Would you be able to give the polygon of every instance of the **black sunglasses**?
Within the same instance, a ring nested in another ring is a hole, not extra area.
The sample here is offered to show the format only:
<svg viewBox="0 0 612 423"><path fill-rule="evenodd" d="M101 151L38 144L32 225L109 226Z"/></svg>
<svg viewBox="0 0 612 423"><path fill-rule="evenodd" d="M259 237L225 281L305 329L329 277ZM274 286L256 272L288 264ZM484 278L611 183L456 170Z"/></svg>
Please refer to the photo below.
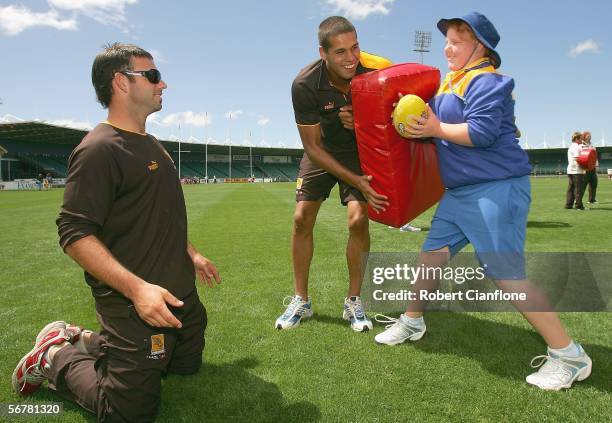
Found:
<svg viewBox="0 0 612 423"><path fill-rule="evenodd" d="M138 71L128 70L120 71L121 74L127 75L142 76L146 77L149 82L153 84L157 84L161 81L162 77L160 72L156 69L150 69L145 71Z"/></svg>

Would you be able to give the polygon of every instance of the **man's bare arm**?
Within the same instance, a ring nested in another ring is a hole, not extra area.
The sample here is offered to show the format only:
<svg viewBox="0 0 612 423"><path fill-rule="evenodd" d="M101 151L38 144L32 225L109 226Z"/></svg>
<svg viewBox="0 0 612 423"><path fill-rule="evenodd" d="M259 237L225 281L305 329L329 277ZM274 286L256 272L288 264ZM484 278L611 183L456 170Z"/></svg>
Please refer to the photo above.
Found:
<svg viewBox="0 0 612 423"><path fill-rule="evenodd" d="M88 272L100 281L119 292L132 301L139 316L149 325L159 327L175 327L179 328L183 325L169 310L166 303L178 308L184 304L167 290L157 285L151 284L132 273L117 261L106 247L95 235L90 235L74 242L66 247L66 253Z"/></svg>
<svg viewBox="0 0 612 423"><path fill-rule="evenodd" d="M193 262L195 270L201 280L206 282L212 289L215 285L213 279L217 284L221 284L221 278L217 269L214 263L197 251L191 242L188 242L187 250L188 254Z"/></svg>

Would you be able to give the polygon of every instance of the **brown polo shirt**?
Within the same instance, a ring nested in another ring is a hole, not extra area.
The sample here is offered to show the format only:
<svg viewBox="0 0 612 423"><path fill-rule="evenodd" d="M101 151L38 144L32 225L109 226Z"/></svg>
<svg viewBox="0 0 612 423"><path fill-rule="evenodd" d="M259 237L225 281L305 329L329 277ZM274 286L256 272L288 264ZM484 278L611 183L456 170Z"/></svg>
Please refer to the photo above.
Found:
<svg viewBox="0 0 612 423"><path fill-rule="evenodd" d="M184 298L195 289L195 273L193 264L187 252L187 220L184 198L176 169L170 157L161 144L152 135L142 135L117 128L102 122L87 135L70 155L64 201L57 222L61 248L65 249L70 244L89 235L95 235L124 267L148 282L164 287L178 298ZM85 277L99 305L129 304L129 300L85 271Z"/></svg>
<svg viewBox="0 0 612 423"><path fill-rule="evenodd" d="M324 148L331 153L353 152L357 151L355 132L343 127L338 115L340 107L351 104L350 93L346 95L330 84L325 67L325 62L320 59L301 70L293 82L292 87L292 98L295 117L297 125L310 125L321 124L321 135ZM360 63L357 66L356 75L375 70L365 67Z"/></svg>

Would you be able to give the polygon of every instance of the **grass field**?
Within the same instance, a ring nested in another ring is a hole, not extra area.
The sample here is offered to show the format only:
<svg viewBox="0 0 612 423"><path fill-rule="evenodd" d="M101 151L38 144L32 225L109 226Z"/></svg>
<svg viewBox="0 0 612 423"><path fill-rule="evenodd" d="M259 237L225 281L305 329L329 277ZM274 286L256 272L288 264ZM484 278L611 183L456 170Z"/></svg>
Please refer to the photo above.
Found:
<svg viewBox="0 0 612 423"><path fill-rule="evenodd" d="M292 277L289 245L294 201L292 184L184 186L188 210L191 241L220 267L224 283L213 290L200 286L198 291L209 313L204 368L195 376L167 378L163 385L163 399L159 421L338 421L605 421L612 422L612 313L563 313L562 318L572 335L583 345L594 361L592 377L565 392L543 392L524 383L531 357L545 353L545 345L518 313L432 313L426 316L429 331L422 341L394 347L377 346L372 337L384 328L375 324L374 333L354 334L340 317L347 284L344 250L347 235L345 209L339 206L335 192L322 208L315 232L316 250L311 272L311 292L315 316L296 330L279 332L273 328L274 319L283 311L282 298L292 293ZM42 389L25 401L11 392L10 375L18 359L29 350L38 330L49 321L60 319L97 329L91 296L79 269L58 247L55 223L63 191L58 189L47 192L0 192L1 295L0 300L0 403L17 402L47 403L60 400ZM583 251L612 252L612 182L600 178L599 204L586 212L563 209L566 179L534 179L532 209L529 220L527 251ZM372 252L418 251L427 233L403 233L372 223ZM94 417L65 402L62 421L95 421ZM416 224L428 228L433 209L417 219Z"/></svg>

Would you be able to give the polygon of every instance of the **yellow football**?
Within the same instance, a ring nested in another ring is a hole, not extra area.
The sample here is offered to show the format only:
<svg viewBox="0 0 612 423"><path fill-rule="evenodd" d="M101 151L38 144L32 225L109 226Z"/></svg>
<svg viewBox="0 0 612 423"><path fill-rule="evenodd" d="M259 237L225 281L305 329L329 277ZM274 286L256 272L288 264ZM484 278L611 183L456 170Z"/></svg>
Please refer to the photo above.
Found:
<svg viewBox="0 0 612 423"><path fill-rule="evenodd" d="M410 138L406 130L407 128L407 124L409 120L414 124L414 120L409 118L410 114L416 117L427 117L427 111L425 102L418 96L410 94L403 96L399 101L393 112L392 116L393 124L399 135L405 138Z"/></svg>

